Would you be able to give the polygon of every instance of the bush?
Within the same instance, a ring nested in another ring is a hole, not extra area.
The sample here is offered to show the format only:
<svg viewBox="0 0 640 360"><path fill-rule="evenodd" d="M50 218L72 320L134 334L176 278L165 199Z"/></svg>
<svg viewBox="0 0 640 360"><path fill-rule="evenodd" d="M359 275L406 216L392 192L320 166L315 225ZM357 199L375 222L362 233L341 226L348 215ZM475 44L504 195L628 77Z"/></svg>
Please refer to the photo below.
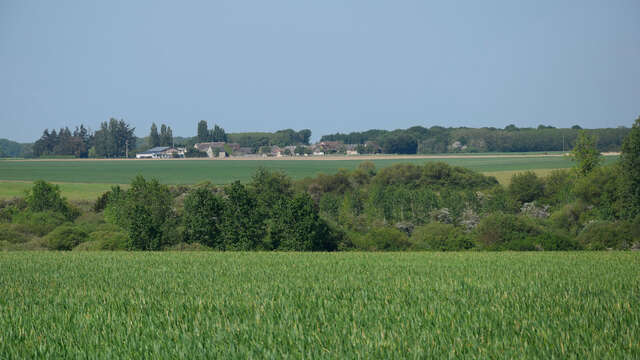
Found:
<svg viewBox="0 0 640 360"><path fill-rule="evenodd" d="M538 177L533 171L528 171L523 173L517 173L512 176L508 191L512 198L521 203L532 202L540 198L544 195L544 181Z"/></svg>
<svg viewBox="0 0 640 360"><path fill-rule="evenodd" d="M211 248L196 242L190 243L189 243L182 242L175 245L169 247L165 250L172 251L208 251L212 250Z"/></svg>
<svg viewBox="0 0 640 360"><path fill-rule="evenodd" d="M378 251L395 251L404 250L410 247L411 244L408 240L406 234L396 228L386 227L381 227L379 228L374 228L364 235L357 237L353 237L352 241L355 247L363 250Z"/></svg>
<svg viewBox="0 0 640 360"><path fill-rule="evenodd" d="M70 224L66 224L60 226L55 229L44 238L48 247L53 250L71 250L82 242L86 241L88 237L87 233Z"/></svg>
<svg viewBox="0 0 640 360"><path fill-rule="evenodd" d="M91 241L96 243L98 248L95 250L127 250L128 240L127 234L123 231L111 230L99 230L92 232L89 236Z"/></svg>
<svg viewBox="0 0 640 360"><path fill-rule="evenodd" d="M533 242L544 250L547 251L555 251L578 250L582 250L583 246L577 240L566 235L550 232L546 232L534 238L533 237Z"/></svg>
<svg viewBox="0 0 640 360"><path fill-rule="evenodd" d="M572 173L566 170L553 170L544 180L544 197L542 202L547 204L554 205L569 203L574 197L572 191L575 178Z"/></svg>
<svg viewBox="0 0 640 360"><path fill-rule="evenodd" d="M461 229L449 224L435 222L415 228L410 239L412 249L419 250L455 251L469 249L475 245Z"/></svg>
<svg viewBox="0 0 640 360"><path fill-rule="evenodd" d="M51 211L37 212L26 210L13 216L13 223L19 225L15 228L20 230L19 231L39 236L44 236L59 226L67 221L66 217L60 213Z"/></svg>
<svg viewBox="0 0 640 360"><path fill-rule="evenodd" d="M0 241L5 241L13 244L20 243L24 243L28 241L29 237L25 234L19 231L19 227L13 224L0 224Z"/></svg>
<svg viewBox="0 0 640 360"><path fill-rule="evenodd" d="M610 249L625 250L631 248L634 243L639 240L638 234L632 223L626 222L595 221L587 225L582 232L578 235L577 239L587 250L601 250Z"/></svg>
<svg viewBox="0 0 640 360"><path fill-rule="evenodd" d="M563 230L575 235L579 232L585 222L593 216L590 213L589 207L584 201L577 201L566 205L559 210L553 213L550 217L551 224L554 228Z"/></svg>
<svg viewBox="0 0 640 360"><path fill-rule="evenodd" d="M500 250L508 249L512 250L521 249L529 249L533 243L527 240L528 238L539 235L541 231L531 219L524 217L510 214L494 213L482 219L476 230L476 240L487 249Z"/></svg>

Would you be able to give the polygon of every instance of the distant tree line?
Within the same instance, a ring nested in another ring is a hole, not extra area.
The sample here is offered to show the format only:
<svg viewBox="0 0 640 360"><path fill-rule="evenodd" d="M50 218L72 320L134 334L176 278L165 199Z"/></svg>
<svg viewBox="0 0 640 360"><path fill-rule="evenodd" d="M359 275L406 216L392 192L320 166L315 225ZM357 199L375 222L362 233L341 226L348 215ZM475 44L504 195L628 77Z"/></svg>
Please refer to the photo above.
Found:
<svg viewBox="0 0 640 360"><path fill-rule="evenodd" d="M341 141L347 144L360 144L359 152L363 153L380 152L385 153L416 154L468 152L520 152L543 151L559 151L572 149L581 128L577 126L567 129L559 129L549 126L541 125L537 128L518 128L512 124L503 129L489 128L446 128L438 126L427 128L419 126L391 131L381 130L369 130L364 132L340 133L322 136L321 141ZM597 136L598 141L597 146L599 151L620 151L623 139L629 134L630 128L621 127L585 130L588 134Z"/></svg>
<svg viewBox="0 0 640 360"><path fill-rule="evenodd" d="M108 122L101 123L100 129L92 133L82 124L72 132L67 128L63 128L58 131L45 129L40 139L36 141L33 147L33 156L37 157L48 156L72 156L80 158L93 157L104 157L109 158L124 157L128 150L135 148L136 140L134 133L135 128L133 128L123 120L119 120L111 118Z"/></svg>
<svg viewBox="0 0 640 360"><path fill-rule="evenodd" d="M91 146L94 140L93 135L82 124L71 133L68 127L62 128L58 131L54 129L50 132L46 128L40 139L35 142L33 149L33 153L35 157L54 155L63 155L79 157L87 157Z"/></svg>
<svg viewBox="0 0 640 360"><path fill-rule="evenodd" d="M202 120L198 122L197 131L197 142L227 142L228 138L226 133L224 129L216 124L214 124L214 129L209 129L206 120Z"/></svg>
<svg viewBox="0 0 640 360"><path fill-rule="evenodd" d="M6 139L0 139L0 157L29 157L33 156L33 144L26 144L20 143Z"/></svg>
<svg viewBox="0 0 640 360"><path fill-rule="evenodd" d="M508 185L501 185L495 178L444 163L398 164L378 170L371 162L363 162L353 171L342 170L334 174L294 181L281 173L259 169L250 182L218 186L209 183L190 186L166 186L155 180L136 177L127 189L116 186L96 199L92 214L84 213L61 197L59 186L37 181L24 198L0 202L0 249L116 250L213 249L222 251L237 250L320 251L346 250L377 251L421 250L444 251L473 249L530 251L640 249L640 117L623 142L619 162L603 167L595 136L586 131L580 130L570 154L575 163L574 169L554 171L541 178L534 172L515 173Z"/></svg>
<svg viewBox="0 0 640 360"><path fill-rule="evenodd" d="M240 144L240 146L258 149L265 146L277 146L281 147L293 145L309 145L311 134L311 130L305 129L296 132L294 129L285 129L283 130L279 130L273 133L261 132L233 133L229 134L229 141Z"/></svg>

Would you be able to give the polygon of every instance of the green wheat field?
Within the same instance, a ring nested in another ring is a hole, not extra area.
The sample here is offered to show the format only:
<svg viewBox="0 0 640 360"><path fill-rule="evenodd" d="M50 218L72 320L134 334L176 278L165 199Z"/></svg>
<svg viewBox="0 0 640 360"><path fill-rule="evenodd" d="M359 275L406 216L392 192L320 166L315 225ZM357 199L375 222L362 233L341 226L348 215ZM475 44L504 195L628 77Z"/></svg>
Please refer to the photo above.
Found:
<svg viewBox="0 0 640 360"><path fill-rule="evenodd" d="M29 252L0 254L0 358L288 358L544 358L604 359L640 358L640 252L506 253L221 253L212 252L114 253Z"/></svg>

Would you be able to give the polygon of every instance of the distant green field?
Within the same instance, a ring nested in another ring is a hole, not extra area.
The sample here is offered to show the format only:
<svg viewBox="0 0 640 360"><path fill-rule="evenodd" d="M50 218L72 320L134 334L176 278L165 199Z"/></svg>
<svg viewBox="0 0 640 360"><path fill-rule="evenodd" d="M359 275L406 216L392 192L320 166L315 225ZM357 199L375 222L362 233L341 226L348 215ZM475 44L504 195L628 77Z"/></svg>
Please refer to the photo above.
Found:
<svg viewBox="0 0 640 360"><path fill-rule="evenodd" d="M90 200L95 200L100 195L111 188L112 184L88 183L58 183L61 190L62 195L68 199L73 201ZM31 188L33 184L32 182L18 181L12 182L0 181L0 199L7 199L24 196L25 192Z"/></svg>
<svg viewBox="0 0 640 360"><path fill-rule="evenodd" d="M48 358L183 358L187 359L210 358L363 358L478 358L599 359L640 358L640 252L509 253L206 253L125 253L30 252L0 254L0 359Z"/></svg>
<svg viewBox="0 0 640 360"><path fill-rule="evenodd" d="M269 169L283 171L293 178L298 179L324 173L336 173L340 168L353 169L364 160L188 160L170 161L156 160L124 161L120 160L104 161L80 160L82 161L0 161L0 180L10 180L31 181L39 179L58 182L118 184L127 183L138 174L157 179L166 184L189 184L208 181L218 184L226 184L236 180L248 181L258 167L262 166ZM379 168L398 163L406 163L421 164L427 162L442 161L453 165L466 167L476 171L485 172L511 171L564 168L571 167L573 162L563 157L541 157L535 158L515 157L471 158L421 159L381 159L371 161ZM606 162L614 162L618 157L607 157Z"/></svg>

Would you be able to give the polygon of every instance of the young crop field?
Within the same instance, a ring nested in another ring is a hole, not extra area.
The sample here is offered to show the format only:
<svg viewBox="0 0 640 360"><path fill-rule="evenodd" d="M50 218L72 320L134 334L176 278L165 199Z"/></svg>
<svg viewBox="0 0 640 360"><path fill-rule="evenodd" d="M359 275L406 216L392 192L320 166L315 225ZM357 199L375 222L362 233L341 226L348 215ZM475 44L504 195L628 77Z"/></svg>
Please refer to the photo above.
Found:
<svg viewBox="0 0 640 360"><path fill-rule="evenodd" d="M90 183L123 184L129 183L133 177L140 174L148 178L156 178L165 184L190 184L206 181L210 181L217 184L225 184L238 180L247 182L259 167L282 171L294 179L314 176L320 173L333 174L342 168L351 170L356 168L364 160L125 160L85 160L67 161L0 161L0 180L31 181L39 179L55 182ZM427 162L442 161L452 165L465 167L481 172L519 171L541 169L570 168L573 164L567 157L503 157L481 158L471 156L467 158L412 159L382 159L370 160L379 168L398 163L408 163L421 164ZM617 156L606 157L606 163L617 161Z"/></svg>
<svg viewBox="0 0 640 360"><path fill-rule="evenodd" d="M477 253L233 253L197 252L129 253L31 252L0 254L0 358L284 358L445 358L458 357L511 358L639 358L640 350L640 253Z"/></svg>

